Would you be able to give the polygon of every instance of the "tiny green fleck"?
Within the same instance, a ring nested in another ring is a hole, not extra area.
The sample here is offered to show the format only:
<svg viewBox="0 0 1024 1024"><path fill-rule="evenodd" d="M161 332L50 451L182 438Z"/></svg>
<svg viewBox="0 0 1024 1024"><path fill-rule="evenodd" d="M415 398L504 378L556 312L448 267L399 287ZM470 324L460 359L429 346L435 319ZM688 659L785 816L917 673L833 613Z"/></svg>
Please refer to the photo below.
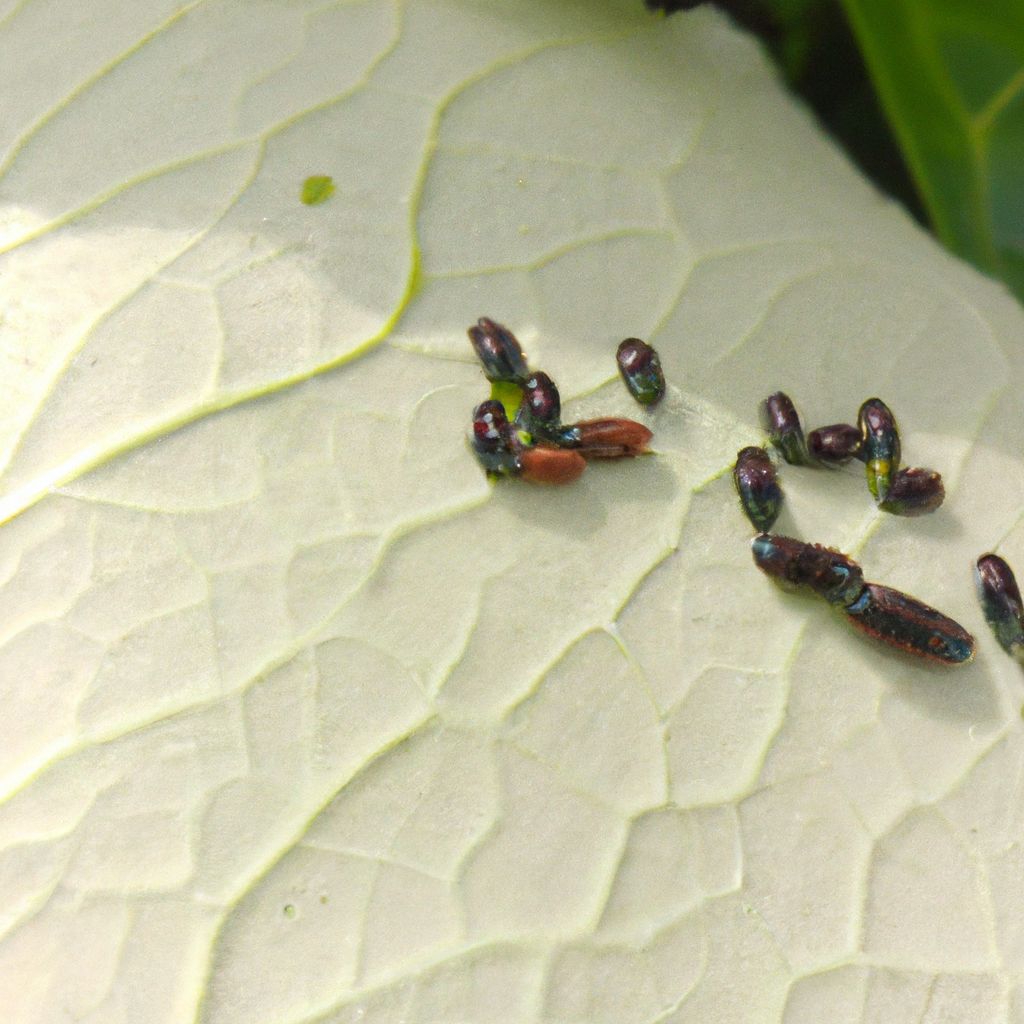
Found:
<svg viewBox="0 0 1024 1024"><path fill-rule="evenodd" d="M491 398L501 402L505 409L507 417L510 422L514 422L522 400L522 388L517 384L504 381L491 381Z"/></svg>
<svg viewBox="0 0 1024 1024"><path fill-rule="evenodd" d="M321 175L309 176L304 182L301 191L301 201L306 205L318 205L328 200L335 191L333 179L329 176Z"/></svg>
<svg viewBox="0 0 1024 1024"><path fill-rule="evenodd" d="M295 918L296 914L296 908L291 904L286 904L283 909L284 914L287 918L291 919Z"/></svg>

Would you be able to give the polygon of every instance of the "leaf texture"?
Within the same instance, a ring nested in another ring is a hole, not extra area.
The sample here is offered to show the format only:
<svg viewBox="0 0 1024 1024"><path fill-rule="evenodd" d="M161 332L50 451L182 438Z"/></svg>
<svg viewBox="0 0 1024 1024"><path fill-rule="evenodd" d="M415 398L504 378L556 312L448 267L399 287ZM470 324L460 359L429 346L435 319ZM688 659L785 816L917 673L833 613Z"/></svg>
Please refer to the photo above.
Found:
<svg viewBox="0 0 1024 1024"><path fill-rule="evenodd" d="M0 391L0 1003L6 1023L288 1024L863 1021L1024 1021L1020 789L1023 748L1020 673L989 637L970 585L972 558L995 547L1024 566L1020 309L1001 288L952 259L861 179L782 89L760 50L709 9L661 20L631 3L451 0L90 4L37 0L0 9L5 54L0 123ZM943 471L949 498L936 515L911 522L877 514L858 473L785 469L782 531L848 550L874 578L935 604L979 634L976 662L952 673L919 666L852 634L823 607L780 592L755 570L728 473L738 448L758 442L757 401L783 387L813 425L851 418L864 397L880 393L899 416L908 459ZM567 418L640 417L654 429L657 456L592 468L568 489L487 485L464 441L471 407L488 393L464 331L481 314L506 322L561 388ZM633 405L616 374L615 345L634 334L658 346L670 395L650 414ZM330 203L303 206L300 184L314 173L334 178Z"/></svg>

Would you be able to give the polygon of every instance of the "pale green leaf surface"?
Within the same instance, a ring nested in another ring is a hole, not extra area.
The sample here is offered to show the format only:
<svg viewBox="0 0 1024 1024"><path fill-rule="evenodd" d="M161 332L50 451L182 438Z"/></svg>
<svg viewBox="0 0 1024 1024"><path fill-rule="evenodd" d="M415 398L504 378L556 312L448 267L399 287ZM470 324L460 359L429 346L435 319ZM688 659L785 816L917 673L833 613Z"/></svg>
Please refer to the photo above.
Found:
<svg viewBox="0 0 1024 1024"><path fill-rule="evenodd" d="M712 12L651 19L634 3L519 2L76 4L34 0L0 9L3 46L0 298L0 510L0 1002L4 1022L487 1024L1023 1021L1022 676L987 633L970 584L972 558L995 546L1024 568L1021 311L1006 294L944 253L866 185L781 89L761 52ZM783 530L856 553L869 576L932 601L980 635L976 663L948 673L917 665L851 634L821 606L779 592L754 570L727 471L737 448L757 439L756 401L779 386L794 395L811 425L851 417L862 398L881 393L901 416L907 458L945 473L947 505L925 521L877 515L857 474L786 470ZM470 408L487 393L463 332L482 313L507 322L561 386L569 416L642 415L655 429L657 457L592 468L569 489L489 488L463 442ZM672 389L654 413L638 412L614 374L613 346L629 333L658 345ZM295 186L315 171L340 183L329 204L305 208Z"/></svg>

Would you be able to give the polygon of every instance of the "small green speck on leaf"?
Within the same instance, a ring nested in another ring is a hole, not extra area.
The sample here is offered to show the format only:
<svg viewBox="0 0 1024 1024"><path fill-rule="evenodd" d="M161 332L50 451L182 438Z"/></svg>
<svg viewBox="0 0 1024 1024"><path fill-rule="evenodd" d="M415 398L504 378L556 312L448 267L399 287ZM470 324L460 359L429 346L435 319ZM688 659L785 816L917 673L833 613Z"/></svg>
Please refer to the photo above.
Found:
<svg viewBox="0 0 1024 1024"><path fill-rule="evenodd" d="M294 919L296 915L296 907L292 904L286 904L283 909L283 912L286 917L290 919Z"/></svg>
<svg viewBox="0 0 1024 1024"><path fill-rule="evenodd" d="M509 382L491 382L491 398L501 402L505 409L507 417L510 422L514 421L522 400L522 390L519 385Z"/></svg>
<svg viewBox="0 0 1024 1024"><path fill-rule="evenodd" d="M330 176L320 175L307 177L303 183L301 194L301 202L306 205L318 205L326 201L333 195L335 188L333 180Z"/></svg>

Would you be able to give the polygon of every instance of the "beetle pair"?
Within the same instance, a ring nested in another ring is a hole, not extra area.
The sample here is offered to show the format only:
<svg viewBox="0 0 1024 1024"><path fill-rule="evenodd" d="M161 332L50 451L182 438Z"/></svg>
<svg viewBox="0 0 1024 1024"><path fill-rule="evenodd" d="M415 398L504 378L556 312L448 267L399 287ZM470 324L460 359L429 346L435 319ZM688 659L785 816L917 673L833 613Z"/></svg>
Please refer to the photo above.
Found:
<svg viewBox="0 0 1024 1024"><path fill-rule="evenodd" d="M975 644L973 636L957 622L913 597L889 587L865 581L861 567L846 555L832 549L786 537L761 533L751 542L755 564L770 577L784 584L809 590L839 610L854 628L890 646L931 661L951 665L971 661Z"/></svg>

